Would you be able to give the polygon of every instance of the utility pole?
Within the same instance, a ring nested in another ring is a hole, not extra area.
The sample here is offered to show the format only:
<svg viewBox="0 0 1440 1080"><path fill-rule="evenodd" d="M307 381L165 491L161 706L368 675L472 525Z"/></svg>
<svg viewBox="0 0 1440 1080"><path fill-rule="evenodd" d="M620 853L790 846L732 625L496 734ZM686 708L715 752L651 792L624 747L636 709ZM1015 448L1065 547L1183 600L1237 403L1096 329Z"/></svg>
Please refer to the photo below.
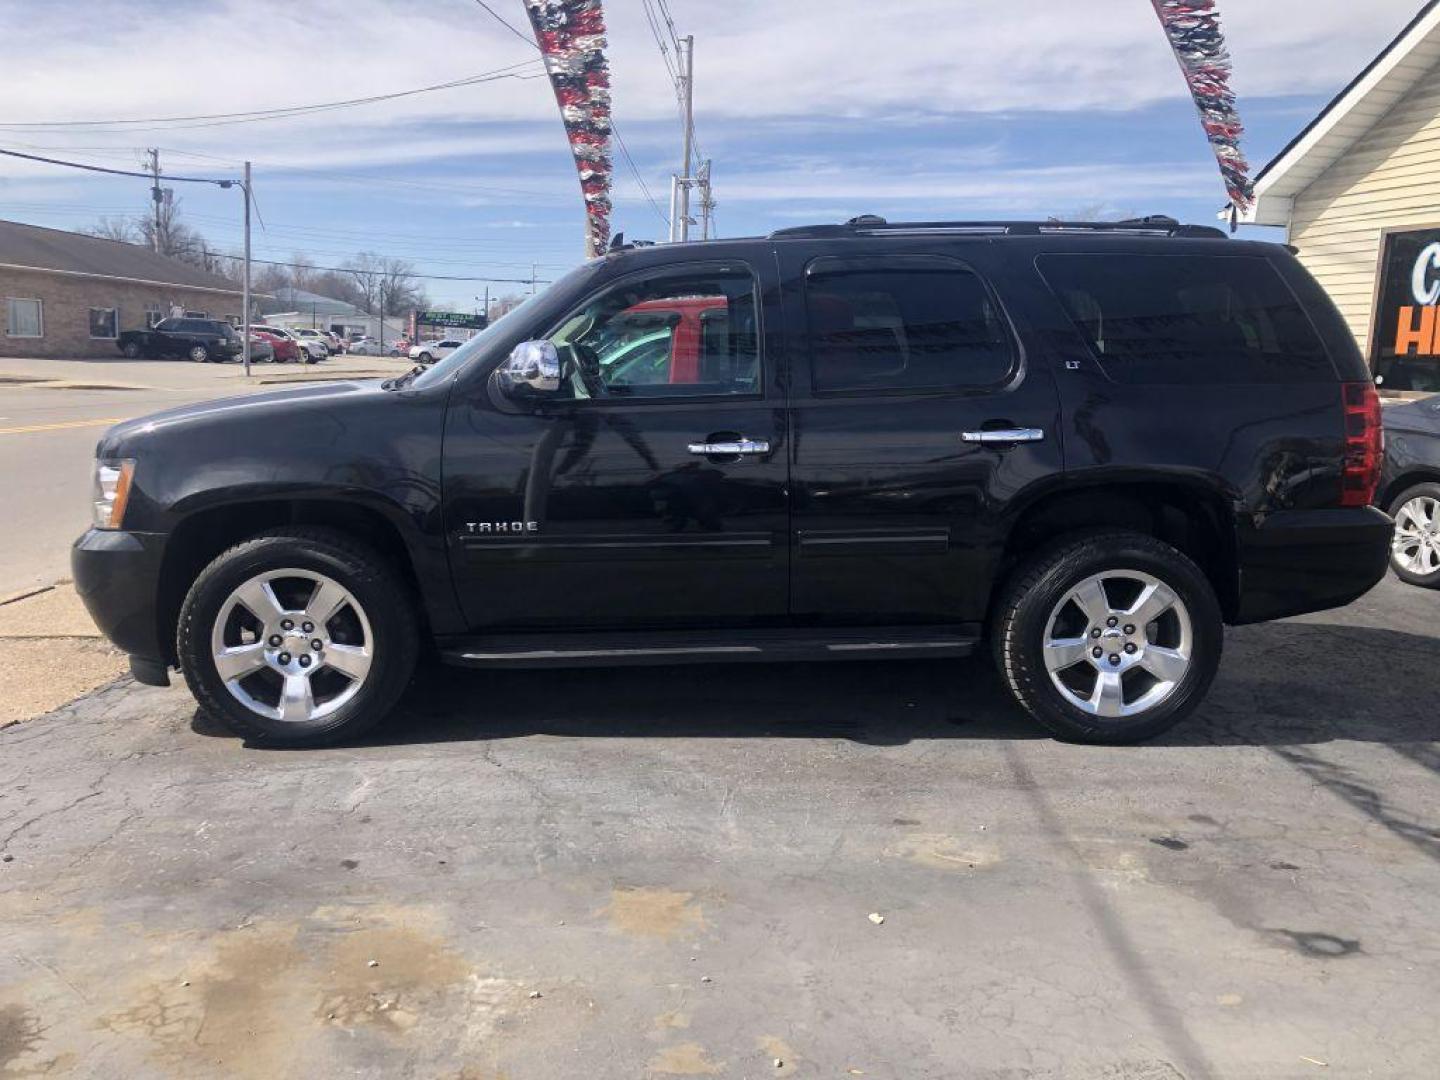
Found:
<svg viewBox="0 0 1440 1080"><path fill-rule="evenodd" d="M711 222L712 212L715 206L711 191L711 175L712 163L711 159L707 159L700 165L697 176L697 182L700 194L700 202L702 233L702 239L709 240L711 232Z"/></svg>
<svg viewBox="0 0 1440 1080"><path fill-rule="evenodd" d="M484 304L483 313L487 328L489 324L490 298L490 288L488 284L485 287Z"/></svg>
<svg viewBox="0 0 1440 1080"><path fill-rule="evenodd" d="M247 160L244 164L243 196L244 200L244 250L242 335L244 368L245 377L249 377L251 373L251 179L251 162Z"/></svg>
<svg viewBox="0 0 1440 1080"><path fill-rule="evenodd" d="M530 281L530 294L535 296L536 290L536 280L538 272L538 264L533 262L532 263L532 273Z"/></svg>
<svg viewBox="0 0 1440 1080"><path fill-rule="evenodd" d="M681 39L679 87L681 98L684 130L683 136L682 172L679 179L678 200L678 239L684 241L689 239L689 190L692 183L693 128L694 36L688 35Z"/></svg>
<svg viewBox="0 0 1440 1080"><path fill-rule="evenodd" d="M152 186L151 193L153 221L152 230L152 248L157 254L161 252L161 241L160 237L162 192L160 186L160 178L159 153L158 148L152 148L147 151L149 159L149 167L152 178Z"/></svg>

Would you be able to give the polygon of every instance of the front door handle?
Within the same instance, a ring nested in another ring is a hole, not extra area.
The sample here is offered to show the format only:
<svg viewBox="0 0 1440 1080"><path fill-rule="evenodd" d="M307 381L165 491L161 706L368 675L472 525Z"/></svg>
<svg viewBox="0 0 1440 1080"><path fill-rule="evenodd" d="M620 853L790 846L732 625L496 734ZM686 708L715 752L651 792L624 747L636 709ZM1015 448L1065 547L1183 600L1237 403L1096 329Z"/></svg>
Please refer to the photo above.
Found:
<svg viewBox="0 0 1440 1080"><path fill-rule="evenodd" d="M770 453L771 445L768 440L737 439L733 440L688 444L688 452L693 455L726 457L764 455Z"/></svg>
<svg viewBox="0 0 1440 1080"><path fill-rule="evenodd" d="M960 433L962 441L969 444L1004 444L1041 442L1046 438L1045 433L1042 429L1030 428L969 431Z"/></svg>

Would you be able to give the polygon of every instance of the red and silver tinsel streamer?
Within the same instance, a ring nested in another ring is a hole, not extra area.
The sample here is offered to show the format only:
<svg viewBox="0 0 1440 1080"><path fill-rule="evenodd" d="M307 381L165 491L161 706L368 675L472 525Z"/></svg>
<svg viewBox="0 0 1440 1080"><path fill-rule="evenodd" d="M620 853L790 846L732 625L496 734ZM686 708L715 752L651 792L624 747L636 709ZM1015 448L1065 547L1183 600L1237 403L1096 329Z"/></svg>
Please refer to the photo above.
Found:
<svg viewBox="0 0 1440 1080"><path fill-rule="evenodd" d="M602 0L525 0L525 5L551 81L577 167L587 213L587 256L603 254L610 237L611 139L610 82L604 51L606 43Z"/></svg>
<svg viewBox="0 0 1440 1080"><path fill-rule="evenodd" d="M1215 0L1152 0L1197 106L1205 132L1215 154L1234 211L1246 211L1254 201L1248 163L1240 147L1244 129L1236 108L1236 97L1230 86L1231 61L1221 28Z"/></svg>

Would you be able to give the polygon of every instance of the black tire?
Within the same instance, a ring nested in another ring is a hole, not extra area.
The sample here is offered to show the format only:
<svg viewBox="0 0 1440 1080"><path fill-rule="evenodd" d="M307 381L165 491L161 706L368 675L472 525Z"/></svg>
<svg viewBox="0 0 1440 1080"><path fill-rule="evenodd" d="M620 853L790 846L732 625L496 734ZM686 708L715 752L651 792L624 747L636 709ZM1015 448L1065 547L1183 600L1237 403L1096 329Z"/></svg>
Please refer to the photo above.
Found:
<svg viewBox="0 0 1440 1080"><path fill-rule="evenodd" d="M296 747L322 745L354 738L383 720L402 696L414 671L418 650L418 624L414 599L393 568L372 549L341 532L332 529L295 527L275 530L237 544L213 560L195 580L182 606L177 633L177 654L188 686L202 708L236 734L258 744ZM258 574L283 568L321 572L351 593L363 608L370 625L373 659L358 692L330 715L304 721L285 721L255 712L231 694L218 673L211 649L212 628L223 606L235 590Z"/></svg>
<svg viewBox="0 0 1440 1080"><path fill-rule="evenodd" d="M1437 569L1428 573L1411 570L1402 563L1402 550L1400 546L1402 539L1400 514L1407 504L1418 499L1432 499L1440 507L1440 484L1427 482L1412 486L1397 496L1388 507L1388 514L1397 521L1396 546L1392 547L1391 567L1397 577L1409 584L1431 589L1440 588L1440 561L1437 561ZM1440 534L1434 537L1435 543L1440 544ZM1440 511L1431 516L1440 517Z"/></svg>
<svg viewBox="0 0 1440 1080"><path fill-rule="evenodd" d="M140 358L142 354L142 350L139 344L132 341L125 344L122 349L122 355L127 359L133 360Z"/></svg>
<svg viewBox="0 0 1440 1080"><path fill-rule="evenodd" d="M1055 736L1068 741L1106 745L1128 745L1154 738L1184 720L1201 703L1217 672L1223 648L1223 617L1213 589L1203 572L1181 552L1145 534L1115 531L1072 537L1034 554L1015 571L1002 590L993 621L992 647L999 671L1019 704ZM1097 573L1139 571L1168 586L1184 604L1191 624L1190 665L1168 696L1148 709L1128 717L1102 717L1079 707L1057 688L1045 663L1044 644L1051 616L1075 587Z"/></svg>
<svg viewBox="0 0 1440 1080"><path fill-rule="evenodd" d="M210 361L211 357L209 348L203 344L195 344L188 350L187 355L190 360L197 363L206 363Z"/></svg>

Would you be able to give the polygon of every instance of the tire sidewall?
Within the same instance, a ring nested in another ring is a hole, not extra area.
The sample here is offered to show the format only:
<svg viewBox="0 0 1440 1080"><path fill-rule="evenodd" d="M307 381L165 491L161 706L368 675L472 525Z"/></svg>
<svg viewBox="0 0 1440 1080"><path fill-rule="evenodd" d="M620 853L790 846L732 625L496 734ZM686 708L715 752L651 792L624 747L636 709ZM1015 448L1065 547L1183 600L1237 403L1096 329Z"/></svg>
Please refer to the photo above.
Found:
<svg viewBox="0 0 1440 1080"><path fill-rule="evenodd" d="M1427 482L1411 486L1393 500L1388 509L1389 516L1398 520L1399 512L1407 502L1418 497L1430 497L1440 501L1440 484ZM1440 588L1440 571L1427 575L1417 574L1399 565L1392 547L1390 559L1391 569L1400 580L1412 585L1433 589Z"/></svg>
<svg viewBox="0 0 1440 1080"><path fill-rule="evenodd" d="M1162 544L1135 539L1112 546L1120 537L1108 537L1056 563L1041 579L1019 599L1011 625L1021 663L1035 691L1029 704L1038 719L1060 737L1089 742L1121 744L1143 741L1169 729L1196 706L1208 690L1218 669L1223 647L1223 618L1213 590L1205 576L1188 558ZM1053 684L1044 660L1043 647L1051 613L1075 585L1094 574L1139 571L1159 579L1174 591L1188 609L1193 639L1192 662L1179 687L1160 705L1134 718L1097 717L1071 704Z"/></svg>
<svg viewBox="0 0 1440 1080"><path fill-rule="evenodd" d="M413 669L417 649L416 632L408 604L397 583L376 565L366 566L347 551L308 539L281 536L261 538L231 550L211 564L196 580L182 608L176 648L187 683L200 703L219 713L232 729L257 741L276 744L303 745L356 734L382 719L402 694ZM291 568L322 573L345 587L362 606L371 630L374 659L364 685L350 701L323 719L295 723L276 720L251 712L228 691L214 666L211 649L212 630L220 609L238 586L266 571Z"/></svg>

